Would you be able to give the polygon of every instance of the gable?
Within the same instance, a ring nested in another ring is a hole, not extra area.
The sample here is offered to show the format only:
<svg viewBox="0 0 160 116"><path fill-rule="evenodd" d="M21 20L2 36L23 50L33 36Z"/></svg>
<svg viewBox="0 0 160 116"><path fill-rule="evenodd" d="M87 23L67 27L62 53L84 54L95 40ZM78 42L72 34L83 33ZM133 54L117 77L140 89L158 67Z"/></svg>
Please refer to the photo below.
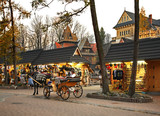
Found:
<svg viewBox="0 0 160 116"><path fill-rule="evenodd" d="M86 41L84 45L85 46L89 46L90 48L90 44L87 38Z"/></svg>
<svg viewBox="0 0 160 116"><path fill-rule="evenodd" d="M118 24L130 21L132 21L132 17L130 17L126 11L124 11L118 22Z"/></svg>
<svg viewBox="0 0 160 116"><path fill-rule="evenodd" d="M78 50L78 46L73 55L73 56L77 55L75 56L81 56L82 58L82 56L79 49Z"/></svg>
<svg viewBox="0 0 160 116"><path fill-rule="evenodd" d="M72 33L68 25L64 31L63 36L63 40L68 41L77 41L78 40L76 35Z"/></svg>

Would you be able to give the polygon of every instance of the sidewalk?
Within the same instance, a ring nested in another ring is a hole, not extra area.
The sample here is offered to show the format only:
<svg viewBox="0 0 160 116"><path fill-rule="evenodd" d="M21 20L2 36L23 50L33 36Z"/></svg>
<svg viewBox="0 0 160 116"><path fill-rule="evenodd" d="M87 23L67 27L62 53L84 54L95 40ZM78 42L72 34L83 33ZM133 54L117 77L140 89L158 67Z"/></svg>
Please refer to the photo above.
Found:
<svg viewBox="0 0 160 116"><path fill-rule="evenodd" d="M87 93L91 93L95 92L100 91L100 87L97 85L95 86L83 87L84 93L82 97L77 99L77 98L74 97L72 93L71 94L70 98L66 101L62 101L67 103L81 104L95 106L99 107L115 109L127 111L141 112L153 115L160 115L160 109L159 111L160 105L160 96L152 96L153 98L153 102L147 103L135 103L125 102L115 101L107 100L97 99L87 98L86 95ZM43 98L44 100L43 93L43 88L40 88L39 91L39 95L35 96L32 96L33 90L34 89L17 89L13 90L9 89L0 89L0 94L5 94L4 96L4 99L2 100L5 100L5 95L7 96L6 94L10 95L18 95L25 96L33 98L39 99L40 102ZM50 99L48 100L54 100L62 102L61 98L57 97L56 93L51 93Z"/></svg>

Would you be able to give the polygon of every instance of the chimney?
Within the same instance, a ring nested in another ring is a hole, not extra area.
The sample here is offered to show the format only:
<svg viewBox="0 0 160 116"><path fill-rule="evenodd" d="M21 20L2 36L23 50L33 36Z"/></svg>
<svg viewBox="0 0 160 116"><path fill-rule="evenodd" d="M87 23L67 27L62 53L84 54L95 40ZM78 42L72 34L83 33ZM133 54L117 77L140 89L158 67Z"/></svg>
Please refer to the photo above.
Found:
<svg viewBox="0 0 160 116"><path fill-rule="evenodd" d="M152 14L150 14L149 17L149 21L152 26Z"/></svg>

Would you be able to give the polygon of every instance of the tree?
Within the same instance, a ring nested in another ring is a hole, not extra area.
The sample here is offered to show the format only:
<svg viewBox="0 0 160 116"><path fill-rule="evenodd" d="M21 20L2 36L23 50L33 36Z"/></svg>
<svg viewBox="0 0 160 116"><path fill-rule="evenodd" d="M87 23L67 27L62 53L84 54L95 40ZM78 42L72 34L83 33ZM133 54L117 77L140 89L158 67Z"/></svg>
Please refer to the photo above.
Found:
<svg viewBox="0 0 160 116"><path fill-rule="evenodd" d="M6 44L5 37L6 33L6 29L8 24L7 25L8 20L6 19L6 15L4 9L5 3L2 1L0 1L0 7L1 11L0 9L0 14L2 14L2 18L0 20L0 57L4 58L4 64L5 68L4 72L6 81L6 85L8 80L6 66L6 58L7 54L6 56L7 50L9 47L7 45L9 44Z"/></svg>
<svg viewBox="0 0 160 116"><path fill-rule="evenodd" d="M109 43L111 39L111 35L107 33L105 39L105 43Z"/></svg>
<svg viewBox="0 0 160 116"><path fill-rule="evenodd" d="M1 10L0 11L4 13L2 13L3 17L2 22L6 23L7 20L7 26L2 25L3 34L0 36L5 40L3 41L11 39L11 43L7 43L6 46L11 46L8 48L12 48L7 51L8 50L5 50L7 47L4 49L5 56L5 60L4 60L6 63L6 59L8 56L6 55L12 55L12 62L14 66L14 70L15 84L19 83L18 82L18 80L16 70L16 57L17 59L16 47L18 47L18 43L17 45L16 40L18 33L18 30L15 22L16 18L14 16L14 11L18 11L19 13L19 17L16 19L20 19L25 17L29 17L30 15L30 14L17 4L16 4L11 0L1 0L0 3L2 6L0 8ZM8 36L5 35L9 34L8 35ZM2 47L1 49L3 49Z"/></svg>
<svg viewBox="0 0 160 116"><path fill-rule="evenodd" d="M18 42L16 43L19 43L21 49L24 51L27 49L28 39L28 29L27 31L28 27L23 25L24 24L19 24L18 27L19 33L18 37L16 41Z"/></svg>
<svg viewBox="0 0 160 116"><path fill-rule="evenodd" d="M101 27L100 32L100 36L103 43L105 43L105 39L106 35L103 27Z"/></svg>
<svg viewBox="0 0 160 116"><path fill-rule="evenodd" d="M89 34L88 32L87 34L87 30L86 27L85 27L82 25L77 21L76 20L72 27L73 29L72 28L73 32L74 33L75 33L79 40L83 39L84 38L88 38Z"/></svg>
<svg viewBox="0 0 160 116"><path fill-rule="evenodd" d="M45 49L49 43L48 44L49 40L48 40L49 38L49 34L48 36L49 32L49 27L51 27L50 20L47 16L44 21L46 22L43 22L43 17L38 15L35 15L35 16L31 23L31 27L29 37L30 40L29 41L30 47L32 47L32 49Z"/></svg>
<svg viewBox="0 0 160 116"><path fill-rule="evenodd" d="M135 93L135 83L137 68L137 64L138 52L139 46L138 48L139 44L139 0L134 0L135 8L135 28L134 43L134 47L133 62L132 71L130 84L129 87L129 94L131 98Z"/></svg>
<svg viewBox="0 0 160 116"><path fill-rule="evenodd" d="M107 94L108 91L109 93L108 78L106 73L106 69L104 60L104 56L102 44L102 40L101 40L98 26L97 17L96 13L95 2L94 0L90 0L90 6L92 18L92 20L94 31L95 36L96 40L98 53L100 66L101 67L102 83L102 93Z"/></svg>

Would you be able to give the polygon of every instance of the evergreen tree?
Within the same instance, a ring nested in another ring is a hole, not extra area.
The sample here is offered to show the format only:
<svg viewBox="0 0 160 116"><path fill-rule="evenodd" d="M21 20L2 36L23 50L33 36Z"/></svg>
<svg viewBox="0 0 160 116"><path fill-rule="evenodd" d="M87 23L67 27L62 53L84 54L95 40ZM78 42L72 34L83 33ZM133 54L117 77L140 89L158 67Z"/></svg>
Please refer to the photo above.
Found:
<svg viewBox="0 0 160 116"><path fill-rule="evenodd" d="M103 27L101 27L100 32L100 37L102 41L102 43L105 43L106 34Z"/></svg>

